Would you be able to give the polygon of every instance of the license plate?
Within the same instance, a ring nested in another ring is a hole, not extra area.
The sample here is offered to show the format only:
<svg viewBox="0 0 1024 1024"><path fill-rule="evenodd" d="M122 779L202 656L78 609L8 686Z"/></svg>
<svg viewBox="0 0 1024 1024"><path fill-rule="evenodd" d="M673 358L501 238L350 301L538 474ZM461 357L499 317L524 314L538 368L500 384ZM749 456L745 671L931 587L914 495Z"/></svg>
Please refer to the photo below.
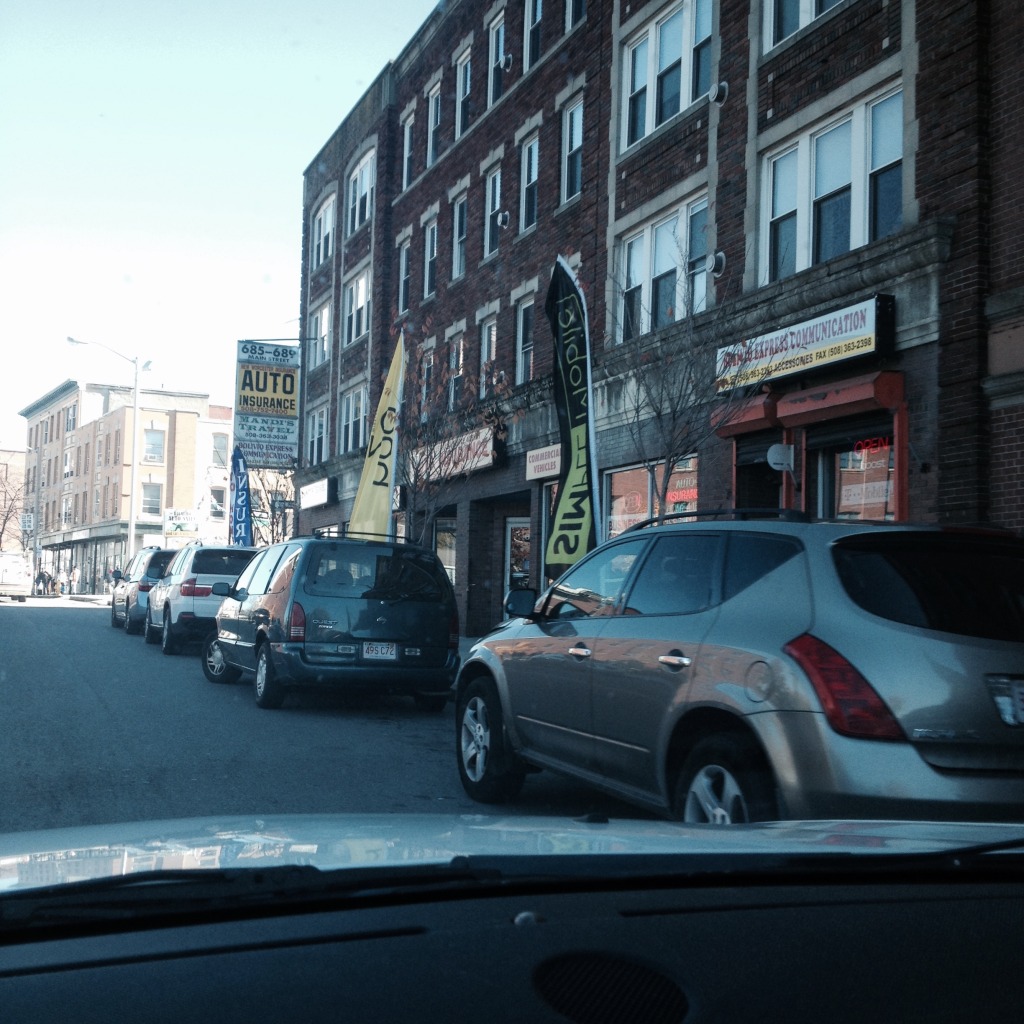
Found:
<svg viewBox="0 0 1024 1024"><path fill-rule="evenodd" d="M986 677L990 693L1002 720L1006 725L1015 726L1024 724L1024 678L1012 676L992 676Z"/></svg>
<svg viewBox="0 0 1024 1024"><path fill-rule="evenodd" d="M363 642L363 658L367 660L384 660L389 661L396 660L397 656L397 648L395 642Z"/></svg>

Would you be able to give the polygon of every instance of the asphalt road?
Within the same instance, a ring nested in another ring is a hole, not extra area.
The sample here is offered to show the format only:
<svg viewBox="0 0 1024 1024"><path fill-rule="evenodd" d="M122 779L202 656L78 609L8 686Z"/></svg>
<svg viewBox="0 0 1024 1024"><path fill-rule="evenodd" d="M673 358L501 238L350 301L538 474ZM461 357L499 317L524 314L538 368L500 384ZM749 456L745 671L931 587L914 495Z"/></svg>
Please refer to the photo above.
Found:
<svg viewBox="0 0 1024 1024"><path fill-rule="evenodd" d="M174 658L111 626L107 605L71 598L29 599L24 605L0 599L0 833L70 825L228 814L371 812L489 813L489 809L468 799L459 783L454 752L454 710L434 715L419 711L409 698L306 693L291 696L280 711L261 710L255 705L250 684L211 685L202 674L197 648ZM503 814L539 814L574 817L593 812L619 818L650 816L548 772L530 776L516 805L493 810Z"/></svg>

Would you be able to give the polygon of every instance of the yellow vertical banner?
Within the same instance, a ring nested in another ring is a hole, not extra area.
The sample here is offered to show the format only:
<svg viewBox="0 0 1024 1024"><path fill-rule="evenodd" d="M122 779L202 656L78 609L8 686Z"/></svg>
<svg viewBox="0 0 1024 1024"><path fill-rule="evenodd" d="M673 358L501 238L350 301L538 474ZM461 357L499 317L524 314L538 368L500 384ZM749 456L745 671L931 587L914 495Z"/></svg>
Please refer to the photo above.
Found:
<svg viewBox="0 0 1024 1024"><path fill-rule="evenodd" d="M399 338L388 375L371 426L367 451L348 527L348 533L382 537L391 535L392 528L392 501L396 480L398 438L397 433L398 410L401 402L404 376L404 333Z"/></svg>

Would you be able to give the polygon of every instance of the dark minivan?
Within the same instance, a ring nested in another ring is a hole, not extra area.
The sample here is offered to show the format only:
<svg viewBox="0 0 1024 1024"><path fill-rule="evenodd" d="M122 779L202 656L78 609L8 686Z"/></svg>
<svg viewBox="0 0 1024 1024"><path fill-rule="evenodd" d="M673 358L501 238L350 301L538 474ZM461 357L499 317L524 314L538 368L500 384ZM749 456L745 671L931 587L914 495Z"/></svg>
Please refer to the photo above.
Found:
<svg viewBox="0 0 1024 1024"><path fill-rule="evenodd" d="M253 675L257 705L268 709L281 706L289 686L334 686L410 694L425 710L441 710L447 701L459 666L459 618L451 581L434 551L401 542L309 537L280 542L257 554L233 584L216 583L212 592L224 598L218 611L216 632L204 643L202 662L205 675L213 682L230 682L244 673Z"/></svg>

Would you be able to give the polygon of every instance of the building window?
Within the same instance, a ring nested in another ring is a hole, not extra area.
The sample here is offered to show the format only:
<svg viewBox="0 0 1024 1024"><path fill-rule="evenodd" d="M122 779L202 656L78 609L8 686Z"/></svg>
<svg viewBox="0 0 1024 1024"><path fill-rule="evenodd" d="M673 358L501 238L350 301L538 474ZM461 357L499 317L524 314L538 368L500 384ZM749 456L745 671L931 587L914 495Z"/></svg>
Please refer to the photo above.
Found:
<svg viewBox="0 0 1024 1024"><path fill-rule="evenodd" d="M448 410L453 411L457 409L461 401L464 378L464 359L465 353L464 336L460 334L449 342Z"/></svg>
<svg viewBox="0 0 1024 1024"><path fill-rule="evenodd" d="M71 526L77 519L77 509L73 520L72 515L72 496L64 496L61 498L60 525L63 527Z"/></svg>
<svg viewBox="0 0 1024 1024"><path fill-rule="evenodd" d="M503 92L503 77L512 62L507 57L505 47L505 33L504 16L502 15L492 21L489 27L489 63L490 71L488 85L488 106L491 106L499 100Z"/></svg>
<svg viewBox="0 0 1024 1024"><path fill-rule="evenodd" d="M688 0L665 17L651 22L627 45L623 68L625 73L623 124L624 149L633 145L708 91L710 84L711 0Z"/></svg>
<svg viewBox="0 0 1024 1024"><path fill-rule="evenodd" d="M426 421L433 402L433 382L434 354L433 350L427 350L423 354L420 366L420 413L421 421Z"/></svg>
<svg viewBox="0 0 1024 1024"><path fill-rule="evenodd" d="M319 307L311 314L309 331L306 343L307 347L307 368L311 370L325 363L329 359L331 348L331 303L327 302Z"/></svg>
<svg viewBox="0 0 1024 1024"><path fill-rule="evenodd" d="M72 454L70 450L65 450L64 455L64 462L63 475L64 479L68 479L74 475L74 470L72 462Z"/></svg>
<svg viewBox="0 0 1024 1024"><path fill-rule="evenodd" d="M229 439L227 434L213 434L212 464L214 467L227 468L228 464L228 447Z"/></svg>
<svg viewBox="0 0 1024 1024"><path fill-rule="evenodd" d="M902 227L902 94L898 92L860 105L826 127L810 131L788 145L786 149L766 156L764 248L762 259L769 282L781 280L812 265L828 261Z"/></svg>
<svg viewBox="0 0 1024 1024"><path fill-rule="evenodd" d="M520 303L517 309L516 368L516 385L523 384L533 379L534 373L534 302L532 299Z"/></svg>
<svg viewBox="0 0 1024 1024"><path fill-rule="evenodd" d="M160 516L162 509L162 485L158 483L142 483L142 503L141 510L143 515L152 516Z"/></svg>
<svg viewBox="0 0 1024 1024"><path fill-rule="evenodd" d="M65 432L72 432L76 429L77 417L77 403L74 403L66 409L65 428Z"/></svg>
<svg viewBox="0 0 1024 1024"><path fill-rule="evenodd" d="M453 280L462 277L466 270L467 206L468 202L467 197L463 195L456 199L453 206L453 247L452 276Z"/></svg>
<svg viewBox="0 0 1024 1024"><path fill-rule="evenodd" d="M366 444L367 423L366 419L367 401L367 387L364 385L349 391L342 396L340 411L339 436L341 452L346 453L357 451Z"/></svg>
<svg viewBox="0 0 1024 1024"><path fill-rule="evenodd" d="M226 519L226 492L224 488L211 488L210 493L210 519L221 521Z"/></svg>
<svg viewBox="0 0 1024 1024"><path fill-rule="evenodd" d="M163 463L165 458L165 433L161 430L146 429L144 433L144 461L148 463Z"/></svg>
<svg viewBox="0 0 1024 1024"><path fill-rule="evenodd" d="M411 241L404 241L399 248L399 277L398 300L398 312L403 313L408 311L410 301L411 269Z"/></svg>
<svg viewBox="0 0 1024 1024"><path fill-rule="evenodd" d="M582 191L583 100L579 100L564 111L563 140L562 197L564 203Z"/></svg>
<svg viewBox="0 0 1024 1024"><path fill-rule="evenodd" d="M543 7L543 0L526 0L524 54L524 70L528 70L534 66L540 58L542 51L541 31Z"/></svg>
<svg viewBox="0 0 1024 1024"><path fill-rule="evenodd" d="M468 49L458 60L456 72L457 76L456 91L455 133L456 140L469 128L471 76L471 54Z"/></svg>
<svg viewBox="0 0 1024 1024"><path fill-rule="evenodd" d="M566 31L569 31L583 20L586 14L586 0L565 0L566 27Z"/></svg>
<svg viewBox="0 0 1024 1024"><path fill-rule="evenodd" d="M500 168L495 168L487 174L485 185L486 212L484 242L484 258L494 255L498 248L499 233L503 225L501 206L501 175Z"/></svg>
<svg viewBox="0 0 1024 1024"><path fill-rule="evenodd" d="M620 313L620 335L624 343L643 334L666 327L687 313L702 311L706 300L706 244L707 200L702 198L648 225L623 240L621 254L623 279Z"/></svg>
<svg viewBox="0 0 1024 1024"><path fill-rule="evenodd" d="M414 117L411 113L402 123L403 143L402 184L403 191L409 187L413 179L414 130Z"/></svg>
<svg viewBox="0 0 1024 1024"><path fill-rule="evenodd" d="M538 190L538 165L539 141L536 135L522 144L521 151L521 190L520 213L520 230L524 231L534 226L537 222Z"/></svg>
<svg viewBox="0 0 1024 1024"><path fill-rule="evenodd" d="M487 318L481 323L480 336L480 373L479 392L481 399L493 393L497 378L497 373L495 365L497 353L497 318L492 316Z"/></svg>
<svg viewBox="0 0 1024 1024"><path fill-rule="evenodd" d="M332 195L321 206L315 215L313 229L313 269L317 268L330 259L332 253L335 218L335 199Z"/></svg>
<svg viewBox="0 0 1024 1024"><path fill-rule="evenodd" d="M428 167L433 166L439 155L439 134L441 118L441 87L439 83L430 90L428 97L428 122L426 163Z"/></svg>
<svg viewBox="0 0 1024 1024"><path fill-rule="evenodd" d="M375 178L375 155L372 150L361 159L349 179L349 200L348 233L352 234L368 220L372 213Z"/></svg>
<svg viewBox="0 0 1024 1024"><path fill-rule="evenodd" d="M307 464L311 466L319 464L327 458L327 439L326 435L327 419L327 407L322 407L306 415Z"/></svg>
<svg viewBox="0 0 1024 1024"><path fill-rule="evenodd" d="M345 346L349 345L366 335L370 328L370 270L368 269L358 275L345 286Z"/></svg>
<svg viewBox="0 0 1024 1024"><path fill-rule="evenodd" d="M428 298L436 292L436 275L438 228L436 217L427 222L424 231L425 246L424 253L424 297Z"/></svg>
<svg viewBox="0 0 1024 1024"><path fill-rule="evenodd" d="M818 17L839 4L842 0L764 0L768 47L776 45Z"/></svg>

